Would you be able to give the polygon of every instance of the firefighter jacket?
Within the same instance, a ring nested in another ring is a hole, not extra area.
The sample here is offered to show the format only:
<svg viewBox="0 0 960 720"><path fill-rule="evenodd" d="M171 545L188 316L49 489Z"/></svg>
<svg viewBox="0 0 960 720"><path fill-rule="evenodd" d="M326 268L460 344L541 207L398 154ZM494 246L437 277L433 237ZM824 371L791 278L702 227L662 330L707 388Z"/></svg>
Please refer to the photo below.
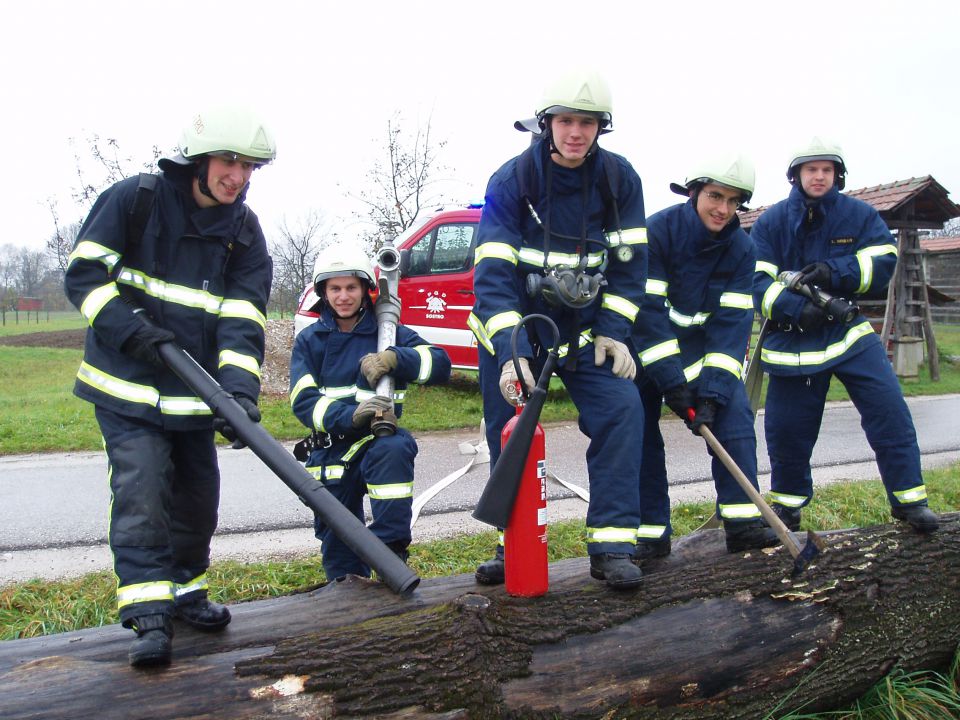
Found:
<svg viewBox="0 0 960 720"><path fill-rule="evenodd" d="M698 215L693 200L656 213L648 219L649 260L645 299L642 308L643 322L634 325L633 340L643 371L662 392L685 382L697 382L699 397L714 398L719 405L726 405L742 379L744 358L754 317L752 287L755 259L753 244L736 217L718 233L709 232Z"/></svg>
<svg viewBox="0 0 960 720"><path fill-rule="evenodd" d="M895 240L877 212L865 202L840 194L836 186L818 201L812 201L795 185L788 198L772 206L759 217L750 232L758 253L753 294L756 306L763 316L776 323L778 330L768 335L761 353L764 370L774 375L807 375L827 369L863 351L869 342L879 341L868 320L859 314L848 324L827 322L817 329L807 332L796 330L806 298L790 291L777 278L780 272L798 270L811 263L824 261L832 271L832 287L825 290L832 295L854 300L862 296L882 297L892 276L898 258Z"/></svg>
<svg viewBox="0 0 960 720"><path fill-rule="evenodd" d="M307 468L321 481L336 481L342 476L343 464L357 458L364 445L374 439L369 429L357 430L352 425L353 414L359 403L376 395L360 371L360 360L365 354L377 352L378 328L375 314L368 303L362 318L351 332L340 332L328 306L324 307L317 322L302 331L297 337L292 351L290 374L290 401L294 413L303 424L322 438L321 447L312 451L307 461ZM397 354L397 367L391 374L395 380L394 399L395 415L399 418L402 414L405 391L408 383L428 385L443 383L449 379L451 364L445 351L429 344L414 331L399 324L396 329L396 344L390 347Z"/></svg>
<svg viewBox="0 0 960 720"><path fill-rule="evenodd" d="M154 193L152 208L141 238L128 237L128 218L139 186L137 177L122 180L101 194L80 230L65 275L65 292L89 323L83 359L74 388L75 395L121 415L135 417L171 430L211 428L212 411L168 369L155 367L124 354L120 348L142 322L132 311L140 306L155 323L175 333L177 342L229 392L257 400L260 387L260 369L264 354L265 313L272 277L272 264L258 220L239 198L234 204L201 209L194 202L191 191L192 174L171 170L160 175Z"/></svg>
<svg viewBox="0 0 960 720"><path fill-rule="evenodd" d="M521 195L517 168L519 157L509 160L490 178L478 230L474 282L476 302L467 322L479 342L495 357L498 367L511 358L510 341L512 331L522 317L533 312L547 315L556 322L565 343L576 330L582 347L597 334L626 342L642 301L646 269L646 232L641 180L626 158L613 154L618 168L616 207L604 201L604 193L611 185L600 148L577 169L564 168L550 160L547 143L540 139L533 155L533 169L538 188L534 211L551 232L549 242ZM541 296L529 297L526 290L529 275L543 276L545 266L576 266L584 254L588 259L587 273L594 275L602 271L607 283L591 305L576 311L547 304ZM584 236L589 240L629 245L635 252L628 262L615 261L602 244L581 241ZM525 326L519 332L517 347L520 357L535 357Z"/></svg>

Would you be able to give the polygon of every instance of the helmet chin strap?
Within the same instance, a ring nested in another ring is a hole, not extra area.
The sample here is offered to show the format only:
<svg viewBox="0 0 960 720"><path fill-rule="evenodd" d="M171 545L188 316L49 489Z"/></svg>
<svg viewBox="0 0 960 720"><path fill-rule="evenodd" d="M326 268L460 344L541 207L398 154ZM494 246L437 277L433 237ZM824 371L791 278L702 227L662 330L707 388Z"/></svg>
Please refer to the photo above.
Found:
<svg viewBox="0 0 960 720"><path fill-rule="evenodd" d="M209 187L207 180L209 168L209 158L205 156L197 163L196 176L198 180L198 186L201 193L210 198L219 204L220 202L212 193Z"/></svg>

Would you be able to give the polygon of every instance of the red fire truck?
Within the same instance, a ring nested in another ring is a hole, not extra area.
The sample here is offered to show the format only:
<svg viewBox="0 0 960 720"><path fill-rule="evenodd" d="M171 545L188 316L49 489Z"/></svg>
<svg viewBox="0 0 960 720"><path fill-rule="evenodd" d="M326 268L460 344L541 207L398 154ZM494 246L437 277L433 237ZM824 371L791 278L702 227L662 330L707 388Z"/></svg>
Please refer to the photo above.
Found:
<svg viewBox="0 0 960 720"><path fill-rule="evenodd" d="M473 275L474 250L481 208L478 204L453 209L442 208L419 219L394 241L401 253L401 277L399 283L399 293L402 305L400 320L428 341L446 350L455 368L477 369L477 342L467 325L467 318L474 304ZM317 300L311 283L301 294L295 319L295 333L317 320L317 314L307 309L313 307Z"/></svg>

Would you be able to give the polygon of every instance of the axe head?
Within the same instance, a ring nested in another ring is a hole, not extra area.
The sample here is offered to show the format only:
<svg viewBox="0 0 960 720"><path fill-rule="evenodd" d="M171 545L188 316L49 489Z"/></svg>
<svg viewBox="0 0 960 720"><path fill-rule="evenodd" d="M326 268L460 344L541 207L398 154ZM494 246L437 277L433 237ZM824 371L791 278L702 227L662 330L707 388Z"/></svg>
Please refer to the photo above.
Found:
<svg viewBox="0 0 960 720"><path fill-rule="evenodd" d="M802 573L807 567L811 561L821 553L825 546L824 541L812 531L808 530L806 543L800 552L794 559L794 564L791 576L795 577Z"/></svg>

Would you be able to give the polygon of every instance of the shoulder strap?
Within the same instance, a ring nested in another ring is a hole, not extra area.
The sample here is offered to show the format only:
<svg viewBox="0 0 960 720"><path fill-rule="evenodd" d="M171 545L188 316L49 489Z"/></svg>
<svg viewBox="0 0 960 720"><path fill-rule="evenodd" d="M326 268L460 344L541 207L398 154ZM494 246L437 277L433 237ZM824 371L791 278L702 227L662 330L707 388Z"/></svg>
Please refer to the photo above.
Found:
<svg viewBox="0 0 960 720"><path fill-rule="evenodd" d="M150 173L140 173L138 186L134 200L128 215L127 237L126 241L129 246L137 245L141 242L153 206L156 188L158 180L158 175Z"/></svg>
<svg viewBox="0 0 960 720"><path fill-rule="evenodd" d="M529 146L519 157L515 167L520 197L529 201L535 207L539 199L539 184L536 172L533 153L538 146L535 142Z"/></svg>

